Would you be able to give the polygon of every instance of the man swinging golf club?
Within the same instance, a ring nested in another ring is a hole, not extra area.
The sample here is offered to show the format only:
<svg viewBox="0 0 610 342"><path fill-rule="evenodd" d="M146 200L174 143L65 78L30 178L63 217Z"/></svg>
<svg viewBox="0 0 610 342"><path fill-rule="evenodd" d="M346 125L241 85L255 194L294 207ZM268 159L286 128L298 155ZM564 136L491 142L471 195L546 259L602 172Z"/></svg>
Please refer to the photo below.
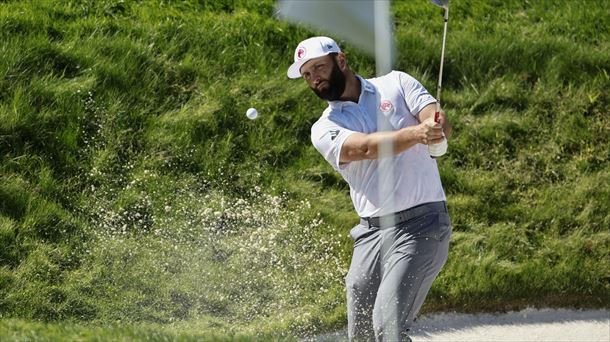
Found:
<svg viewBox="0 0 610 342"><path fill-rule="evenodd" d="M377 78L365 79L349 70L346 56L333 39L326 37L313 37L300 42L294 51L294 62L288 69L288 78L303 78L317 96L328 102L328 107L311 129L311 140L317 150L348 183L353 204L360 218L360 224L351 229L350 234L354 241L354 249L350 268L346 279L348 315L348 336L352 340L409 341L407 333L433 282L447 259L451 228L436 160L431 157L427 145L437 144L450 137L451 127L444 113L436 114L436 100L418 81L404 72L394 71ZM385 178L379 171L380 159L380 144L390 142L393 146L391 158L393 175ZM378 128L378 119L386 120L391 130L382 132ZM377 189L384 185L393 193L381 196ZM391 226L383 225L390 218Z"/></svg>

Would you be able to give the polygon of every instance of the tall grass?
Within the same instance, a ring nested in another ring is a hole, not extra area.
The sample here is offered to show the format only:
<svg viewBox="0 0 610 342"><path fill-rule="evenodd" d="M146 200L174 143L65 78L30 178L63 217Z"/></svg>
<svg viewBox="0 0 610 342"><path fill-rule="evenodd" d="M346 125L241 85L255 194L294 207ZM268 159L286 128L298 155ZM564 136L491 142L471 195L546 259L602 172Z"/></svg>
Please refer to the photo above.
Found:
<svg viewBox="0 0 610 342"><path fill-rule="evenodd" d="M316 33L275 20L273 1L156 2L88 1L61 2L3 2L0 6L0 233L0 321L8 332L0 338L20 339L24 330L40 331L41 337L150 336L154 339L195 338L289 338L341 327L345 323L343 281L352 248L346 231L357 222L345 184L309 144L309 128L325 107L302 82L290 81L284 76L296 43ZM456 131L447 155L438 161L455 229L448 263L434 285L423 310L500 310L530 306L609 307L610 286L610 130L608 88L610 84L609 12L601 2L452 2L446 60L444 104ZM395 67L414 75L433 91L438 70L442 23L438 9L423 0L393 3L399 57ZM373 76L373 61L348 44L342 43L351 67L363 76ZM262 115L255 121L245 120L246 108L255 106ZM31 321L62 322L52 334L47 326L27 323ZM118 328L140 323L143 328Z"/></svg>

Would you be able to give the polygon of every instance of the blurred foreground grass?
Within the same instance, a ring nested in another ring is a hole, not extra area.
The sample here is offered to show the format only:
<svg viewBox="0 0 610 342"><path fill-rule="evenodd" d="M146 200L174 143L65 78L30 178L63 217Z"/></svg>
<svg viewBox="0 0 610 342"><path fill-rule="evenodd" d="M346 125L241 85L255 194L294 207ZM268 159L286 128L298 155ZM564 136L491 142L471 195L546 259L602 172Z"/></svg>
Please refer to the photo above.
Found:
<svg viewBox="0 0 610 342"><path fill-rule="evenodd" d="M81 1L2 2L0 10L0 231L0 340L123 339L282 339L336 329L345 325L343 280L352 248L346 231L357 222L345 185L310 145L309 128L325 107L302 82L285 79L294 46L313 32L274 20L272 1L157 2ZM534 306L609 307L610 293L610 120L608 115L610 78L609 13L603 3L566 1L453 2L445 65L445 107L453 122L455 132L448 155L438 160L454 225L454 236L449 261L434 285L423 310L494 311ZM442 26L439 10L425 1L404 1L393 4L399 57L395 66L421 80L431 90L435 90ZM373 76L373 61L345 43L351 67L365 77ZM256 107L261 115L256 121L245 120L246 108Z"/></svg>

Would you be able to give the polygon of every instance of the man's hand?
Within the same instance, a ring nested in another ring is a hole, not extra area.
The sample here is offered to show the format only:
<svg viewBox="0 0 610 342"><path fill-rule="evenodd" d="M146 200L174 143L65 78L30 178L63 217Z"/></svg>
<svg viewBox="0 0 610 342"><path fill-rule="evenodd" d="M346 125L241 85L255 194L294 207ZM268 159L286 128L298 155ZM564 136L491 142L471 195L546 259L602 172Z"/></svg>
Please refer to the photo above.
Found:
<svg viewBox="0 0 610 342"><path fill-rule="evenodd" d="M433 117L427 119L423 122L418 125L416 129L416 132L419 143L427 145L440 143L444 138L443 128L441 123L435 122Z"/></svg>
<svg viewBox="0 0 610 342"><path fill-rule="evenodd" d="M427 122L425 121L431 118L433 122L436 111L436 104L433 103L428 105L421 110L416 116L420 123ZM450 138L452 131L452 127L447 118L447 117L442 110L439 114L439 120L440 124L443 128L444 133L446 138Z"/></svg>

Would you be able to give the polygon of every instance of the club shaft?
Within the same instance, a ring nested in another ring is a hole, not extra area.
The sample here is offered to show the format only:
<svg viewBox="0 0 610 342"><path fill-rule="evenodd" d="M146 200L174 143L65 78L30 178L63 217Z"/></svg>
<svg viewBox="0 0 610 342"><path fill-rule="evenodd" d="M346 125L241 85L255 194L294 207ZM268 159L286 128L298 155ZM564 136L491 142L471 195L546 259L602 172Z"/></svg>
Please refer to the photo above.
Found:
<svg viewBox="0 0 610 342"><path fill-rule="evenodd" d="M444 9L444 24L442 44L440 64L438 84L437 87L437 100L436 111L440 113L441 107L441 100L442 78L443 72L444 56L447 30L448 22L448 5Z"/></svg>

